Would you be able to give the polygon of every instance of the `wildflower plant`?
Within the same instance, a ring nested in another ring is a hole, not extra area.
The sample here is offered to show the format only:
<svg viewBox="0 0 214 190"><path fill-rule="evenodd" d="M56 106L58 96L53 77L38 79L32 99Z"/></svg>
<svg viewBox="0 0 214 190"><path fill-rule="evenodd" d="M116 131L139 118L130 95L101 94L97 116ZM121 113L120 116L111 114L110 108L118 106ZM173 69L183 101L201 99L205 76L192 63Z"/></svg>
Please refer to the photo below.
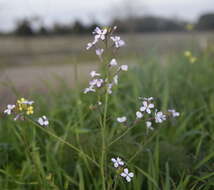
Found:
<svg viewBox="0 0 214 190"><path fill-rule="evenodd" d="M139 97L138 104L132 115L127 115L127 113L123 113L115 118L112 118L109 106L111 98L115 95L114 91L117 86L121 84L120 75L126 73L129 69L128 65L120 64L116 57L117 51L125 45L125 43L121 38L115 34L117 27L108 27L102 28L96 27L92 34L93 34L93 40L87 44L86 49L94 52L99 57L101 70L97 71L93 70L89 73L90 79L87 86L83 91L84 96L94 96L95 102L91 102L92 105L88 105L89 109L93 107L93 111L97 111L100 137L101 137L101 141L99 149L100 157L87 154L84 150L77 146L56 135L50 128L51 127L45 128L50 125L48 118L44 115L38 118L33 118L34 110L34 101L30 101L24 98L18 99L15 104L9 104L4 111L4 114L9 115L13 115L15 120L19 119L32 121L31 122L35 125L51 136L69 147L73 150L84 156L84 160L86 159L98 169L102 180L100 189L104 190L109 189L116 189L119 180L122 183L131 183L135 176L140 174L137 173L138 167L131 163L142 150L139 150L132 155L129 159L129 155L124 155L119 152L111 152L112 147L135 128L140 127L144 128L147 132L146 135L152 133L156 129L158 125L173 117L178 117L180 114L172 108L166 111L160 111L156 103L156 99L152 97L144 98L146 97ZM125 130L120 131L119 134L112 130L110 125L117 125L119 128L125 125ZM109 185L108 181L113 181ZM123 159L128 161L126 163Z"/></svg>

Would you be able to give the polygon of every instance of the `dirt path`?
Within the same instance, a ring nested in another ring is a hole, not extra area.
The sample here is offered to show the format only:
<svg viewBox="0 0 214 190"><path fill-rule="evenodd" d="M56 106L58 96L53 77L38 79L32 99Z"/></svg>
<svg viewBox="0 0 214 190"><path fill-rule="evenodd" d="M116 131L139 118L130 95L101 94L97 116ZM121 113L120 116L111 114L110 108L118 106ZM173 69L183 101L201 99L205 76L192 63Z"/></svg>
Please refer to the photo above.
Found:
<svg viewBox="0 0 214 190"><path fill-rule="evenodd" d="M75 87L78 79L78 83L84 82L88 78L90 70L97 69L97 64L80 64L76 66L72 65L65 64L67 65L57 65L49 66L51 65L41 66L34 66L14 67L10 67L0 70L0 107L4 106L12 101L16 98L14 91L16 91L23 96L29 94L34 91L39 90L43 93L47 91L47 86L56 87L60 85L60 81L65 83L72 87Z"/></svg>

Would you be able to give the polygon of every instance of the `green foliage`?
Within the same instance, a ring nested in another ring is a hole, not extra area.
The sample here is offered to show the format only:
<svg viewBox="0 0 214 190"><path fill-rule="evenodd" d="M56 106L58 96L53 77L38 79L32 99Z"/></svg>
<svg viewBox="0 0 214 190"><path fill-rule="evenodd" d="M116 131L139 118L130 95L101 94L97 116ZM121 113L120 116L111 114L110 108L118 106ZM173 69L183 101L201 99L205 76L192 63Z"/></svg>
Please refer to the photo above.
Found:
<svg viewBox="0 0 214 190"><path fill-rule="evenodd" d="M158 58L153 55L152 61L138 59L136 65L130 65L131 69L120 80L125 82L116 89L110 102L109 111L112 115L107 115L107 125L108 135L106 139L108 146L114 139L112 133L121 134L126 128L115 123L115 118L125 113L129 119L134 118L139 96L145 97L152 96L157 97L163 109L174 107L182 114L177 120L170 120L156 127L154 131L147 133L144 125L140 124L111 146L107 155L107 179L106 184L110 190L116 182L119 189L170 190L209 190L214 189L214 142L214 86L212 81L214 70L213 58L206 55L198 56L198 62L191 64L181 55L169 57L165 64L160 64ZM27 121L19 121L15 122L10 119L3 117L0 121L0 186L2 190L32 190L45 189L68 190L72 189L87 190L101 190L102 178L96 165L85 156L84 152L96 161L100 160L101 135L98 129L99 125L96 119L96 112L89 106L93 101L93 97L85 96L79 89L70 89L63 84L58 93L52 91L46 96L35 94L33 98L38 106L38 113L47 115L51 121L50 128L43 130ZM127 183L119 176L115 177L116 173L112 166L111 157L118 156L127 161L130 169L135 173L132 183ZM64 140L79 148L82 152L78 152L52 136L47 134L44 130L54 133Z"/></svg>

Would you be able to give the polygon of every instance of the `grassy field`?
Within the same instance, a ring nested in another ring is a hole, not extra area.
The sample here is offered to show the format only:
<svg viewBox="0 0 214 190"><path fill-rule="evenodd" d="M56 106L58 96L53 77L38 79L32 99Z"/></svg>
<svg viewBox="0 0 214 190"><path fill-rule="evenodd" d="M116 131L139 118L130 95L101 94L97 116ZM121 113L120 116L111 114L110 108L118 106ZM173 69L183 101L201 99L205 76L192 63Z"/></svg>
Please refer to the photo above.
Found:
<svg viewBox="0 0 214 190"><path fill-rule="evenodd" d="M212 79L214 75L214 56L212 35L197 34L197 40L192 41L193 37L189 34L178 35L173 40L174 34L162 34L158 37L150 35L141 39L145 49L139 48L141 41L132 36L122 38L128 43L122 52L122 60L125 61L127 52L133 64L129 64L129 71L121 74L119 85L114 88L111 96L105 96L100 110L94 105L97 100L95 96L88 94L83 94L83 90L87 85L82 84L72 88L66 83L66 79L61 78L57 90L47 80L45 96L41 91L34 91L28 98L35 101L35 118L45 114L49 119L50 123L48 128L41 127L29 117L24 121L20 120L14 121L12 117L2 114L0 121L0 186L2 190L44 190L48 189L65 190L77 189L82 190L113 190L117 189L138 190L214 190L214 85ZM165 111L169 108L174 108L180 112L180 117L167 120L166 122L154 126L155 130L148 131L142 121L131 128L116 121L119 116L126 115L130 124L134 119L140 102L138 97L155 97L158 108ZM133 180L129 183L119 175L121 171L114 168L110 158L120 156L125 161L127 166L134 174ZM191 50L198 60L192 64L183 54L183 50ZM204 41L200 43L201 39L209 39L204 48ZM24 93L20 90L17 95L20 99ZM83 75L79 74L80 79L86 75L85 71ZM67 47L72 44L66 41ZM84 44L79 43L79 49Z"/></svg>

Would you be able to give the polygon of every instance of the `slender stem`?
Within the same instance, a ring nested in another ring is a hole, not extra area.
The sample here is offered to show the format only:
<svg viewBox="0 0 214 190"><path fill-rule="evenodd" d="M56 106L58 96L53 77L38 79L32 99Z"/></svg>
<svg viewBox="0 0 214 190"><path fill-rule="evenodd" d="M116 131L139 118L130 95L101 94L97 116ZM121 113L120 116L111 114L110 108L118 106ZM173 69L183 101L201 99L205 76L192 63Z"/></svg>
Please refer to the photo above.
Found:
<svg viewBox="0 0 214 190"><path fill-rule="evenodd" d="M58 140L62 143L66 145L74 150L79 153L83 155L89 160L93 163L98 167L100 167L98 163L94 160L87 154L85 153L81 150L76 147L70 143L66 141L60 137L59 137L53 133L43 127L38 124L33 120L31 118L27 117L27 119L31 122L37 127L44 131L44 132Z"/></svg>
<svg viewBox="0 0 214 190"><path fill-rule="evenodd" d="M110 143L108 146L109 147L115 143L128 133L132 128L133 130L133 127L129 127L128 129L119 136L114 140L111 142Z"/></svg>
<svg viewBox="0 0 214 190"><path fill-rule="evenodd" d="M145 140L143 144L143 139L140 144L142 144L143 147L142 147L134 153L132 157L126 162L129 163L136 158L136 157L142 150L144 146L145 148L145 144L146 145L156 136L157 132L158 131L154 132L152 136L150 136L150 139L149 137L146 141Z"/></svg>
<svg viewBox="0 0 214 190"><path fill-rule="evenodd" d="M108 103L108 93L106 89L105 100L104 113L102 127L101 125L102 140L102 144L101 159L101 164L100 162L101 167L102 183L102 189L104 190L106 189L105 184L105 165L106 149L106 144L105 140L106 126L107 117Z"/></svg>

